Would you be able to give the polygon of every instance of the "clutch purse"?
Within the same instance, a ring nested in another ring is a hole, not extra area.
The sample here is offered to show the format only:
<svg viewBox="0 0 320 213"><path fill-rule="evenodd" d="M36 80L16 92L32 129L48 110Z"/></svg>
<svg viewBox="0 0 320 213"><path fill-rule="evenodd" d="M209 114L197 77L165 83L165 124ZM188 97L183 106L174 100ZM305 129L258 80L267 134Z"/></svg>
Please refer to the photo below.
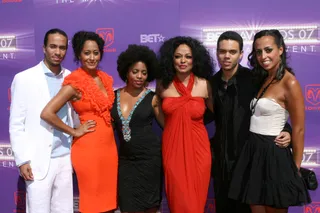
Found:
<svg viewBox="0 0 320 213"><path fill-rule="evenodd" d="M318 183L317 178L315 172L309 169L303 168L301 166L300 171L300 173L304 181L305 182L308 189L309 190L316 190L318 186Z"/></svg>

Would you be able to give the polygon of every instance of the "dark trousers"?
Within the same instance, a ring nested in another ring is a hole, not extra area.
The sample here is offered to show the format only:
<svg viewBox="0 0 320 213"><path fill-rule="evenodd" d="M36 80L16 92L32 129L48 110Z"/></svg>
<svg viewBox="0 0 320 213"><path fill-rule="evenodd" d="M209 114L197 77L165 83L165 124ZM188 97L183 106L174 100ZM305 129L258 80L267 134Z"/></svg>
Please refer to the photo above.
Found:
<svg viewBox="0 0 320 213"><path fill-rule="evenodd" d="M215 202L216 204L216 213L251 213L251 210L249 205L247 204L241 203L238 201L230 199L226 196L217 195L216 198Z"/></svg>
<svg viewBox="0 0 320 213"><path fill-rule="evenodd" d="M228 197L229 187L230 182L227 177L225 181L222 177L221 169L216 165L212 163L212 173L214 185L215 202L216 206L216 213L251 213L251 210L249 205L244 203L242 203L236 200L229 199Z"/></svg>

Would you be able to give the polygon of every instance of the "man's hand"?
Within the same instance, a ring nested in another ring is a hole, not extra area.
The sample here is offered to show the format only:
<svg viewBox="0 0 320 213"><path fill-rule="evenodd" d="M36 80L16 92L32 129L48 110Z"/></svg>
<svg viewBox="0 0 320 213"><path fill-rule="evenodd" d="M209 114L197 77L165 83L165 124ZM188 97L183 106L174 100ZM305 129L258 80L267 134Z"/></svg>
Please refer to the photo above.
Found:
<svg viewBox="0 0 320 213"><path fill-rule="evenodd" d="M285 148L289 146L291 142L291 137L289 133L287 132L281 132L276 138L274 141L275 141L276 145L282 148Z"/></svg>
<svg viewBox="0 0 320 213"><path fill-rule="evenodd" d="M26 181L30 181L34 180L33 174L32 171L30 164L25 164L23 166L22 164L19 168L20 170L20 174Z"/></svg>

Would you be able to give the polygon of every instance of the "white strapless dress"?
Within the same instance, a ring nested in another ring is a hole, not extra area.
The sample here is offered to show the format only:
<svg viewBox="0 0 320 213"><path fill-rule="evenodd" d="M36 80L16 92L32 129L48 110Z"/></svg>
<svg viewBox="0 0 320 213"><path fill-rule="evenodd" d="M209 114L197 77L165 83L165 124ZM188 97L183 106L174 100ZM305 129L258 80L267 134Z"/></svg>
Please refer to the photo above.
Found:
<svg viewBox="0 0 320 213"><path fill-rule="evenodd" d="M276 136L280 134L280 133L283 129L288 119L289 115L288 111L285 109L273 99L265 98L261 98L257 103L254 113L251 117L250 128L250 132L263 135ZM258 99L254 98L251 103L251 105L255 103Z"/></svg>

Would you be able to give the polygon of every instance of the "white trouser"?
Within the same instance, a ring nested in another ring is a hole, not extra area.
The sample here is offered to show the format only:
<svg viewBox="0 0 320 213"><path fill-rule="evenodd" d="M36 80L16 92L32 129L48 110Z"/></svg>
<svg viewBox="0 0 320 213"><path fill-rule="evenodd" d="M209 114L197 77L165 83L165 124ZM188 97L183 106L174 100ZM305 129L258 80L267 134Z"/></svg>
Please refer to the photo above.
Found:
<svg viewBox="0 0 320 213"><path fill-rule="evenodd" d="M48 173L46 177L42 180L26 181L26 201L27 209L26 213L73 213L73 190L72 173L72 169L70 155L66 155L61 157L51 158Z"/></svg>

